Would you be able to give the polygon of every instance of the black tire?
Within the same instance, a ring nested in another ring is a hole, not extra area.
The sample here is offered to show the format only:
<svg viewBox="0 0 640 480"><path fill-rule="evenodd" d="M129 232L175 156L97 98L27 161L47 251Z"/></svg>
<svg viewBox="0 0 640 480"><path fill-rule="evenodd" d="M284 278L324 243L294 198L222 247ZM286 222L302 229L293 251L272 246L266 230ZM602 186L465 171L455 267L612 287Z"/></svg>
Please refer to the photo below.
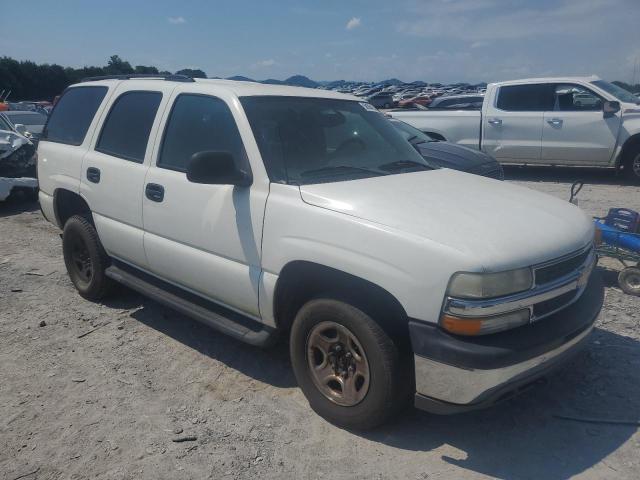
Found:
<svg viewBox="0 0 640 480"><path fill-rule="evenodd" d="M618 278L618 282L621 289L626 293L630 295L640 296L640 267L627 267L620 272Z"/></svg>
<svg viewBox="0 0 640 480"><path fill-rule="evenodd" d="M636 146L630 150L625 154L625 158L623 160L623 173L628 180L632 182L640 184L640 147Z"/></svg>
<svg viewBox="0 0 640 480"><path fill-rule="evenodd" d="M114 282L105 275L105 269L110 265L110 260L102 246L95 228L85 216L75 215L68 219L64 226L63 235L63 252L65 263L69 277L81 296L89 300L96 301L106 297Z"/></svg>
<svg viewBox="0 0 640 480"><path fill-rule="evenodd" d="M405 406L409 398L409 382L407 372L411 367L406 365L393 341L371 317L359 309L347 303L329 298L320 298L309 301L301 308L293 323L290 335L290 352L293 370L299 385L315 412L333 424L349 429L362 430L370 429L383 423ZM329 323L334 323L346 328L356 339L363 351L368 373L367 388L363 398L353 405L341 405L332 400L316 385L307 353L311 335L318 327Z"/></svg>

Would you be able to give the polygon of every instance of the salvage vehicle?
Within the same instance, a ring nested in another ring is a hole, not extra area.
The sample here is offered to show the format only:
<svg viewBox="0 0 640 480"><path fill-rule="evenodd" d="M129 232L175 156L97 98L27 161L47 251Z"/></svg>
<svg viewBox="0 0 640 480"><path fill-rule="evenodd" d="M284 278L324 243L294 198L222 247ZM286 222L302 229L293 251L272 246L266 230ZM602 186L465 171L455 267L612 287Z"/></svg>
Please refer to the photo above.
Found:
<svg viewBox="0 0 640 480"><path fill-rule="evenodd" d="M625 176L640 183L640 100L631 93L618 86L592 76L527 79L488 84L481 111L464 111L393 112L392 115L431 135L435 134L440 138L484 151L501 163L529 165L560 165L610 167L622 170Z"/></svg>
<svg viewBox="0 0 640 480"><path fill-rule="evenodd" d="M483 152L460 145L435 139L408 124L392 117L390 121L428 163L438 166L503 180L504 174L502 167L497 161Z"/></svg>
<svg viewBox="0 0 640 480"><path fill-rule="evenodd" d="M42 113L34 111L15 111L11 110L3 113L4 116L14 125L15 129L19 131L37 145L37 143L40 137L48 117Z"/></svg>
<svg viewBox="0 0 640 480"><path fill-rule="evenodd" d="M18 132L10 122L0 113L0 201L6 200L13 192L22 191L31 196L37 195L36 162L35 147L30 140Z"/></svg>
<svg viewBox="0 0 640 480"><path fill-rule="evenodd" d="M105 296L115 280L243 342L264 347L287 336L294 375L315 412L342 427L364 429L383 423L412 399L419 408L438 413L451 413L489 406L523 390L585 346L603 302L603 284L594 270L594 224L577 206L525 188L451 170L432 168L379 111L359 98L332 91L224 80L126 75L91 79L69 87L55 106L38 147L41 210L46 218L63 230L62 250L70 279L82 297L95 301Z"/></svg>

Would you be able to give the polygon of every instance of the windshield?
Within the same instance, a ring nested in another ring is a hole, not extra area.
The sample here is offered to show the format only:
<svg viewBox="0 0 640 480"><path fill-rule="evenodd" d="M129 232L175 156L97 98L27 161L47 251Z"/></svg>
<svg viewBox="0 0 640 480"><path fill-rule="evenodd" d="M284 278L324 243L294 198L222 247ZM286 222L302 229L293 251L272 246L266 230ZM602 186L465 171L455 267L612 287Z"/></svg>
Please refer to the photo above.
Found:
<svg viewBox="0 0 640 480"><path fill-rule="evenodd" d="M241 102L245 110L271 181L294 184L305 184L341 181L420 170L432 169L428 164L382 114L369 105L354 101L316 98L267 96L241 97Z"/></svg>
<svg viewBox="0 0 640 480"><path fill-rule="evenodd" d="M616 85L602 80L592 81L591 83L617 98L619 100L623 102L640 104L640 99L627 90Z"/></svg>
<svg viewBox="0 0 640 480"><path fill-rule="evenodd" d="M28 114L14 114L12 113L8 115L10 119L14 124L35 125L44 125L47 119L46 116L38 113Z"/></svg>

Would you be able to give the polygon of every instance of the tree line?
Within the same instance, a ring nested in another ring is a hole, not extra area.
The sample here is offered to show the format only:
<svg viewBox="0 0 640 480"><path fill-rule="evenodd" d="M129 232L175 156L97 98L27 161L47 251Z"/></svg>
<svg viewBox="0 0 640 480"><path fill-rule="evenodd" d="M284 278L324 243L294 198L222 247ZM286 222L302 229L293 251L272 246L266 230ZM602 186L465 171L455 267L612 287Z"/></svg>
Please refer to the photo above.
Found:
<svg viewBox="0 0 640 480"><path fill-rule="evenodd" d="M0 57L0 93L4 90L3 98L10 91L9 101L32 100L51 100L62 92L66 87L87 77L106 75L129 74L172 74L167 71L160 71L154 66L133 65L116 55L112 55L104 67L92 66L87 66L80 68L63 67L56 64L40 64L30 61L19 61L9 57ZM186 75L195 78L207 78L206 73L198 69L183 69L173 73Z"/></svg>
<svg viewBox="0 0 640 480"><path fill-rule="evenodd" d="M69 85L88 77L106 75L129 74L172 74L167 71L159 71L156 67L139 65L133 66L127 61L122 59L117 55L112 55L104 67L88 66L80 68L63 67L56 64L40 64L30 61L19 61L9 57L0 57L0 93L4 92L3 96L10 92L9 101L32 100L51 100L58 95ZM185 75L195 78L207 78L206 73L199 69L182 69L173 73ZM640 84L630 84L615 80L613 83L634 93L640 92Z"/></svg>

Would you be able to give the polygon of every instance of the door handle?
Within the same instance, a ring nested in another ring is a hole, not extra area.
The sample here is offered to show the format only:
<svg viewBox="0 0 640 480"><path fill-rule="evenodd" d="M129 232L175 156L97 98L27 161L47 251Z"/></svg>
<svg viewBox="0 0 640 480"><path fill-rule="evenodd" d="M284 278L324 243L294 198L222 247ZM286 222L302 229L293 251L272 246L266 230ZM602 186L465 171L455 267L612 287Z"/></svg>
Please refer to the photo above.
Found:
<svg viewBox="0 0 640 480"><path fill-rule="evenodd" d="M558 118L554 118L549 120L546 122L553 126L560 126L563 124L563 120Z"/></svg>
<svg viewBox="0 0 640 480"><path fill-rule="evenodd" d="M157 202L162 202L164 195L164 187L158 184L152 183L148 183L145 188L145 194L148 199Z"/></svg>
<svg viewBox="0 0 640 480"><path fill-rule="evenodd" d="M488 123L495 126L501 126L502 124L502 120L497 118L493 118L488 120Z"/></svg>
<svg viewBox="0 0 640 480"><path fill-rule="evenodd" d="M99 183L100 181L100 175L101 173L99 169L94 167L89 167L86 172L86 176L87 180L93 183Z"/></svg>

